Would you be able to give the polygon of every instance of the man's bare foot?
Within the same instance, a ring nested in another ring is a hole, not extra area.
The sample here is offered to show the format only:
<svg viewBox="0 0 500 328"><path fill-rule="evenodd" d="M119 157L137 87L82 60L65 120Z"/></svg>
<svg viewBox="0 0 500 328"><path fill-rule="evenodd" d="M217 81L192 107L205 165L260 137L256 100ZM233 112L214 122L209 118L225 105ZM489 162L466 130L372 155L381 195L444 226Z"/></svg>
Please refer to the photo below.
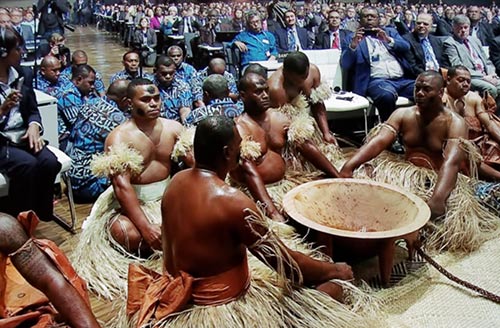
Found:
<svg viewBox="0 0 500 328"><path fill-rule="evenodd" d="M327 294L328 295L334 299L338 301L343 302L344 301L343 294L343 288L339 285L335 283L331 282L326 282L317 286L316 285L316 290L320 291Z"/></svg>

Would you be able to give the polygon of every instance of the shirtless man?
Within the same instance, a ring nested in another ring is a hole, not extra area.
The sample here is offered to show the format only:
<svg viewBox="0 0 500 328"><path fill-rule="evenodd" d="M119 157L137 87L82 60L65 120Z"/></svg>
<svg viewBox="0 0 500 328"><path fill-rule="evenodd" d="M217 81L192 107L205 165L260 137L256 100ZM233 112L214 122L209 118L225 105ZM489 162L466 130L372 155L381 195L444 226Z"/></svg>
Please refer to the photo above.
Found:
<svg viewBox="0 0 500 328"><path fill-rule="evenodd" d="M260 156L255 159L248 158L243 153L241 164L237 169L231 172L231 177L237 181L246 185L254 198L266 205L267 214L275 221L285 221L277 209L267 191L265 185L279 182L284 178L287 167L284 159L281 154L289 138L287 131L290 125L290 120L288 116L273 109L269 109L270 101L266 80L260 75L253 73L247 73L240 81L240 95L244 104L244 113L235 120L240 135L244 138L249 138L260 145ZM339 177L338 172L328 160L311 141L307 140L298 140L295 144L298 150L307 160L328 177Z"/></svg>
<svg viewBox="0 0 500 328"><path fill-rule="evenodd" d="M48 257L27 234L26 229L18 220L4 213L0 213L0 320L0 326L12 327L13 322L17 322L16 327L21 326L26 327L27 322L22 320L23 314L5 313L10 304L8 296L4 294L7 283L13 280L6 279L5 262L8 256L13 265L26 281L45 295L67 323L72 327L79 328L96 328L100 327L84 298ZM15 277L14 287L10 286L10 293L15 295L15 288L23 287L22 292L26 292L26 288ZM13 301L17 307L23 295L18 295L19 299ZM36 316L27 317L32 321ZM36 306L32 311L36 311Z"/></svg>
<svg viewBox="0 0 500 328"><path fill-rule="evenodd" d="M325 106L323 100L312 103L310 97L314 89L320 87L321 81L320 71L316 65L310 64L306 55L300 52L295 52L287 55L281 68L271 75L268 81L269 88L270 106L276 108L289 103L302 93L307 98L310 105L312 114L318 125L320 131L325 142L330 143L337 144L337 141L329 129L328 124Z"/></svg>
<svg viewBox="0 0 500 328"><path fill-rule="evenodd" d="M196 278L214 276L241 265L247 256L247 248L256 256L276 268L276 258L272 255L260 253L255 245L261 241L266 244L270 241L260 238L268 233L267 229L257 224L250 223L244 218L249 214L248 209L258 213L255 203L240 191L225 184L227 172L237 167L239 158L241 138L232 120L222 116L213 116L202 121L198 126L194 139L195 167L181 172L174 177L163 198L162 205L162 235L170 237L163 240L163 257L166 270L175 277L183 270ZM297 263L304 277L304 285L315 285L320 289L333 291L338 289L328 282L331 279L351 279L353 275L350 267L345 264L337 264L315 260L301 253L290 250L281 244L284 249ZM287 269L289 275L292 269Z"/></svg>
<svg viewBox="0 0 500 328"><path fill-rule="evenodd" d="M486 111L482 102L482 98L475 92L470 92L471 82L471 75L468 69L462 65L450 68L447 73L447 85L443 97L443 102L451 109L464 118L468 125L469 129L469 138L475 141L476 143L483 152L484 162L489 165L498 166L500 163L500 121L494 120L492 115ZM496 178L498 178L498 172L496 172Z"/></svg>
<svg viewBox="0 0 500 328"><path fill-rule="evenodd" d="M416 106L400 108L393 112L379 133L359 150L343 167L340 173L342 177L353 177L353 171L364 163L374 158L391 145L400 134L406 150L405 157L412 162L412 155L417 153L429 157L434 170L438 171L438 178L432 195L427 202L434 218L445 214L446 201L455 186L461 165L465 158L465 152L460 148L458 138L467 139L467 126L465 122L460 116L443 106L442 99L444 88L444 81L439 73L432 71L427 71L420 74L416 80L414 92Z"/></svg>
<svg viewBox="0 0 500 328"><path fill-rule="evenodd" d="M128 173L114 175L110 177L115 195L121 207L121 215L112 223L110 228L111 234L126 250L132 253L137 253L139 246L152 248L157 250L161 249L161 230L159 224L152 224L141 209L138 197L131 184L145 185L161 181L170 176L171 162L170 157L176 141L183 127L175 121L160 118L160 109L161 103L159 90L152 82L146 79L138 79L131 82L128 87L127 94L130 104L132 118L112 131L105 142L105 150L117 145L126 144L140 152L143 158L143 169L139 176L132 176ZM143 239L147 244L142 243Z"/></svg>

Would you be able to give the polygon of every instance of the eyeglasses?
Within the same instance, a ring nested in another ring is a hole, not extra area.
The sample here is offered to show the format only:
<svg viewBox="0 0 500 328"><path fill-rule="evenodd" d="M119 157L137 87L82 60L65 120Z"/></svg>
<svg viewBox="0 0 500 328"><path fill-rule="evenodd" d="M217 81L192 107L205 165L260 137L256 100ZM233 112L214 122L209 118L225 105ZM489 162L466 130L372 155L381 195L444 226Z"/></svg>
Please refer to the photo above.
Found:
<svg viewBox="0 0 500 328"><path fill-rule="evenodd" d="M430 24L426 22L417 21L416 24L419 25L429 26Z"/></svg>

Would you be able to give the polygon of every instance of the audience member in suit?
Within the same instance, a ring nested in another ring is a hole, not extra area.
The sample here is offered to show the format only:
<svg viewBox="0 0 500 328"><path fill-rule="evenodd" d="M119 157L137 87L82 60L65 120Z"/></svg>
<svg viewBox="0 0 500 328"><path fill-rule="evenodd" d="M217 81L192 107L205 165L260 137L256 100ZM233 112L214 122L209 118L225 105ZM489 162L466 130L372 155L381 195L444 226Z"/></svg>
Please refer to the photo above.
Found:
<svg viewBox="0 0 500 328"><path fill-rule="evenodd" d="M262 29L263 31L267 31L273 33L276 29L280 28L280 26L278 22L268 16L268 11L266 7L262 6L258 9L262 22Z"/></svg>
<svg viewBox="0 0 500 328"><path fill-rule="evenodd" d="M500 36L498 36L494 38L490 44L489 49L489 53L490 59L495 67L497 75L499 75L500 77Z"/></svg>
<svg viewBox="0 0 500 328"><path fill-rule="evenodd" d="M344 73L355 78L348 82L348 89L360 95L371 97L380 114L382 121L386 121L396 107L397 97L402 96L413 100L414 79L405 78L405 66L406 62L403 57L405 52L409 51L409 45L393 28L379 29L379 18L377 9L373 7L366 7L361 10L360 21L360 27L354 36L348 38L349 47L343 48L340 63Z"/></svg>
<svg viewBox="0 0 500 328"><path fill-rule="evenodd" d="M453 19L455 15L455 11L450 7L446 7L444 14L444 17L436 21L437 26L436 27L435 35L438 36L449 36L453 35L452 22Z"/></svg>
<svg viewBox="0 0 500 328"><path fill-rule="evenodd" d="M312 49L312 43L309 37L308 38L307 30L296 25L296 16L294 11L290 10L284 14L286 28L281 28L277 29L274 33L276 41L276 45L278 49L278 52L282 53L292 51Z"/></svg>
<svg viewBox="0 0 500 328"><path fill-rule="evenodd" d="M150 23L148 17L144 17L140 19L138 28L134 32L132 39L132 45L135 50L140 54L141 58L142 65L150 67L154 66L156 59L156 53L157 39L156 32L150 28Z"/></svg>
<svg viewBox="0 0 500 328"><path fill-rule="evenodd" d="M195 15L194 17L193 9L189 8L191 9L187 9L183 10L182 15L182 19L175 22L174 21L173 28L174 34L180 35L184 35L186 33L195 33L199 31L201 27L200 23L197 21Z"/></svg>
<svg viewBox="0 0 500 328"><path fill-rule="evenodd" d="M470 21L470 29L469 34L477 38L481 41L482 46L489 46L494 37L493 31L489 23L482 21L481 13L478 6L472 5L467 10L467 16Z"/></svg>
<svg viewBox="0 0 500 328"><path fill-rule="evenodd" d="M25 50L27 50L26 46L31 48L34 47L34 33L30 26L21 24L23 19L23 14L22 10L17 8L13 8L10 13L11 26L15 30L23 37L25 44Z"/></svg>
<svg viewBox="0 0 500 328"><path fill-rule="evenodd" d="M411 33L404 35L403 37L410 45L410 51L405 53L405 57L412 71L415 78L422 72L430 69L438 72L440 68L445 66L443 56L443 47L441 39L433 35L429 34L431 29L433 20L432 15L423 13L418 15L415 30Z"/></svg>
<svg viewBox="0 0 500 328"><path fill-rule="evenodd" d="M16 217L21 211L34 210L42 220L52 220L53 214L54 180L61 167L54 154L45 147L45 142L41 136L43 129L33 89L24 85L19 86L21 75L14 67L20 65L22 40L19 34L10 28L6 28L0 35L0 171L10 179L8 208L2 210Z"/></svg>
<svg viewBox="0 0 500 328"><path fill-rule="evenodd" d="M315 44L315 49L336 49L341 50L348 47L350 43L347 43L347 36L352 36L352 32L346 30L340 29L341 19L340 15L337 11L333 10L328 13L328 30L324 32L319 32L316 37Z"/></svg>
<svg viewBox="0 0 500 328"><path fill-rule="evenodd" d="M409 33L414 32L413 31L415 27L415 23L413 13L411 10L406 10L404 14L404 19L399 21L394 22L398 32L401 36L405 35Z"/></svg>
<svg viewBox="0 0 500 328"><path fill-rule="evenodd" d="M500 81L497 76L493 64L488 58L482 47L481 42L476 37L469 35L470 23L469 18L464 15L456 15L453 20L453 27L454 35L444 41L444 53L447 58L451 66L463 65L470 71L472 80L471 83L471 90L482 92L487 91L498 101L498 96L500 93Z"/></svg>

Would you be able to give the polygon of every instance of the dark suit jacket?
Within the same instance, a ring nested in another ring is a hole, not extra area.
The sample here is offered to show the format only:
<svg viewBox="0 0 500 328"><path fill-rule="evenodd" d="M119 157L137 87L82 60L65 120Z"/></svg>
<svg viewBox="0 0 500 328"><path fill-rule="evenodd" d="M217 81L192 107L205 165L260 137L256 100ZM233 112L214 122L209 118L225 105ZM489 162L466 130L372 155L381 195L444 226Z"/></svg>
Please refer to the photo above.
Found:
<svg viewBox="0 0 500 328"><path fill-rule="evenodd" d="M22 95L22 99L19 106L19 110L23 119L24 125L26 129L31 122L36 122L42 126L41 117L38 109L35 95L33 89L23 84L21 91ZM5 124L0 124L0 131L3 131L5 127ZM22 71L18 70L19 76L24 76ZM4 143L0 142L0 147L2 147Z"/></svg>
<svg viewBox="0 0 500 328"><path fill-rule="evenodd" d="M143 45L143 34L141 30L137 29L136 31L135 29L132 39L132 45L134 49L145 50L145 48ZM149 28L148 27L147 34L147 45L152 48L155 49L157 45L157 38L156 33L153 29Z"/></svg>
<svg viewBox="0 0 500 328"><path fill-rule="evenodd" d="M451 22L445 19L446 18L442 18L438 20L436 24L436 30L435 35L438 36L449 36L453 35L453 31L452 27Z"/></svg>
<svg viewBox="0 0 500 328"><path fill-rule="evenodd" d="M489 50L490 59L495 67L497 75L500 75L500 36L498 36L493 39L494 40L490 43Z"/></svg>
<svg viewBox="0 0 500 328"><path fill-rule="evenodd" d="M319 32L316 37L314 47L316 49L330 49L331 47L332 41L330 36L330 32L329 30L325 32ZM349 43L347 43L347 38L352 39L352 34L354 34L350 31L341 29L339 32L340 43L341 49L343 49L349 46Z"/></svg>
<svg viewBox="0 0 500 328"><path fill-rule="evenodd" d="M278 28L280 29L275 30L274 34L276 41L276 46L279 53L288 52L288 39L287 30L282 28ZM297 33L301 47L301 48L305 50L312 49L312 43L309 38L306 29L296 26Z"/></svg>
<svg viewBox="0 0 500 328"><path fill-rule="evenodd" d="M184 18L181 19L176 21L175 21L172 27L174 34L181 35L188 32L184 32ZM201 25L197 20L196 17L192 16L191 19L191 27L192 27L194 31L193 32L199 31L202 26Z"/></svg>
<svg viewBox="0 0 500 328"><path fill-rule="evenodd" d="M415 23L413 20L410 24L410 26L408 26L406 22L400 21L395 21L394 24L398 32L401 36L403 36L407 34L412 32L415 27Z"/></svg>
<svg viewBox="0 0 500 328"><path fill-rule="evenodd" d="M353 50L349 47L343 47L340 62L342 70L351 77L356 77L347 82L347 89L362 96L366 95L366 91L370 80L370 57L366 39L363 39L355 50ZM389 51L400 63L406 74L411 74L411 72L404 57L404 53L408 51L410 47L407 41L403 39L395 29L391 28L385 28L387 35L393 38L395 43L393 47L387 46ZM346 42L350 44L352 40L352 35L347 38Z"/></svg>
<svg viewBox="0 0 500 328"><path fill-rule="evenodd" d="M415 32L404 35L403 37L410 45L410 51L405 52L405 57L413 74L414 79L421 73L425 70L425 60L424 51L420 42L419 36ZM428 38L440 67L446 67L443 54L443 45L441 39L433 35L429 35Z"/></svg>
<svg viewBox="0 0 500 328"><path fill-rule="evenodd" d="M485 46L489 46L494 37L493 31L489 23L483 22L479 22L478 25L478 31L476 37L480 40L482 45ZM472 32L473 28L471 25L470 30L470 35L472 35Z"/></svg>

